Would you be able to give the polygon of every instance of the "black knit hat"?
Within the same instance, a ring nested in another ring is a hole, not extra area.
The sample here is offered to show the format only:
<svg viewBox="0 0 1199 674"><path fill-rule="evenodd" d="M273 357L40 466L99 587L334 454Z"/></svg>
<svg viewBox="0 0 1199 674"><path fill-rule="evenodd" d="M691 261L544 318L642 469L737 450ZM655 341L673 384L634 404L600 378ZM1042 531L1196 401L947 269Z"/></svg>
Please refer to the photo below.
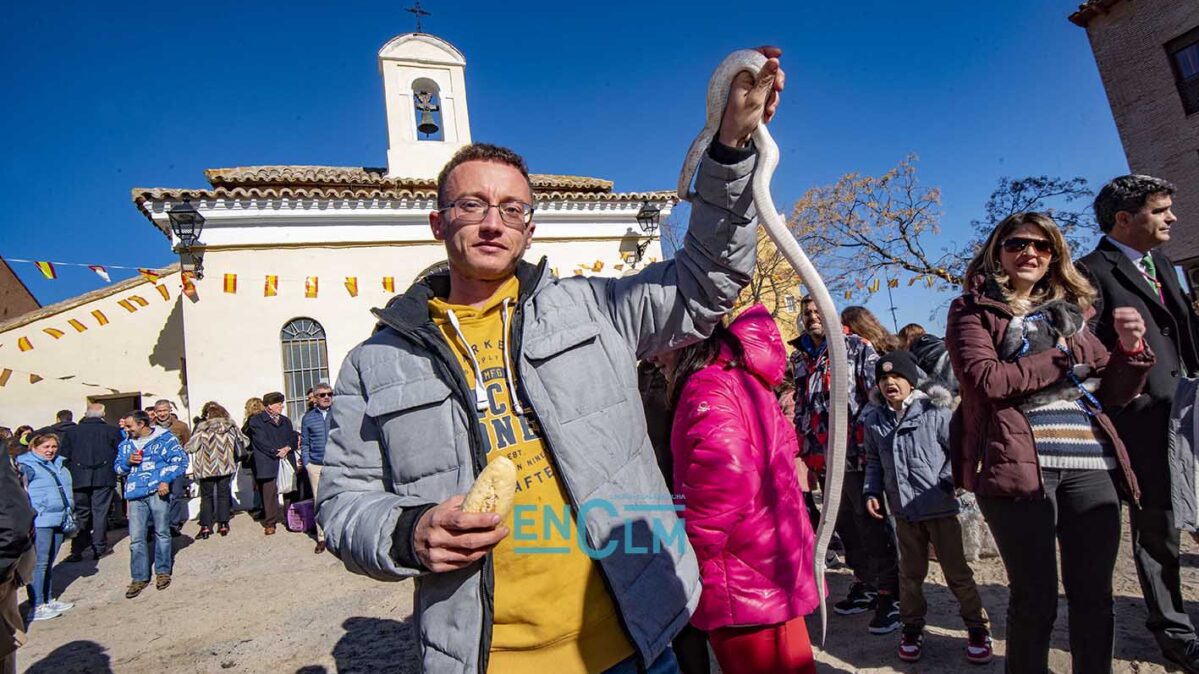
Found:
<svg viewBox="0 0 1199 674"><path fill-rule="evenodd" d="M881 379L886 375L897 375L906 379L914 388L922 378L922 372L912 355L904 350L894 350L883 356L877 361L875 369L876 381Z"/></svg>

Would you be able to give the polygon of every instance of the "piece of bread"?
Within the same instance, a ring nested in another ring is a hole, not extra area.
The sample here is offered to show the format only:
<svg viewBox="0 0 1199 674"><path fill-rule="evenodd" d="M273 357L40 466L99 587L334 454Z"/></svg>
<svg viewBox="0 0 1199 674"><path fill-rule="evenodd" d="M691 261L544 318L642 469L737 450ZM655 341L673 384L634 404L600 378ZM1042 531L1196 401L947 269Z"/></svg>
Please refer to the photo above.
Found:
<svg viewBox="0 0 1199 674"><path fill-rule="evenodd" d="M493 512L505 518L513 507L516 487L517 471L515 464L505 456L499 456L491 461L478 477L467 494L462 504L462 510L468 512Z"/></svg>

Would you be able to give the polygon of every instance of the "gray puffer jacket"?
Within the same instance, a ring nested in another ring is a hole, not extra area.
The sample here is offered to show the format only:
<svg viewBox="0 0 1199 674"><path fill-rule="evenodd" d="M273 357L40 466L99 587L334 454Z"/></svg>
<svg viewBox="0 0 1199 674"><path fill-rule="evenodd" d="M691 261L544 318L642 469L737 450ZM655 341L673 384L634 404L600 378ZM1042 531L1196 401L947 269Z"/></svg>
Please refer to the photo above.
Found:
<svg viewBox="0 0 1199 674"><path fill-rule="evenodd" d="M756 259L750 183L756 155L747 151L739 161L722 165L709 156L701 163L686 241L673 260L651 265L638 274L621 278L555 278L541 265L520 264L516 272L520 285L509 348L516 373L516 395L539 426L575 513L583 512L588 543L595 550L614 548L598 565L641 663L653 662L688 621L701 591L697 563L690 545L653 545L653 530L674 531L676 514L626 510L631 501L671 504L671 498L655 460L637 387L636 360L707 337L749 280ZM429 317L428 299L449 294L448 275L434 275L376 311L381 325L374 335L351 351L339 372L319 495L319 518L329 547L351 571L383 580L416 579L415 607L424 672L438 674L486 673L491 640L494 574L491 555L465 569L444 573L429 573L413 553L412 536L417 519L429 508L467 490L487 462L476 416L474 393L445 339Z"/></svg>
<svg viewBox="0 0 1199 674"><path fill-rule="evenodd" d="M918 390L901 417L880 398L863 420L867 461L863 493L868 496L880 496L885 493L890 507L895 515L912 522L956 515L960 507L955 495L948 449L951 393L941 385L931 385L925 390Z"/></svg>
<svg viewBox="0 0 1199 674"><path fill-rule="evenodd" d="M1199 379L1180 376L1174 397L1169 421L1168 450L1167 458L1170 472L1171 501L1175 526L1182 530L1193 531L1199 530L1199 467L1195 453L1199 448L1199 419L1196 408L1197 396L1199 392Z"/></svg>

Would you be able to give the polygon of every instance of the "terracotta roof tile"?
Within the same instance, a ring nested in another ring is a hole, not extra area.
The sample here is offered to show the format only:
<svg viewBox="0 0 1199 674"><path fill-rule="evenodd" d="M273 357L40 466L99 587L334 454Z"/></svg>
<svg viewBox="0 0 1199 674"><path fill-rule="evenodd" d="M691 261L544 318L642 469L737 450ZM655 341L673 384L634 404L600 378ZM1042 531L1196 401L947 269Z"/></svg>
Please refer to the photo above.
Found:
<svg viewBox="0 0 1199 674"><path fill-rule="evenodd" d="M254 186L340 185L435 189L437 183L432 179L387 177L385 168L287 165L272 166L255 166L208 169L204 174L213 187ZM535 190L550 189L563 189L576 192L589 191L611 192L613 181L589 177L545 174L531 174L530 178Z"/></svg>

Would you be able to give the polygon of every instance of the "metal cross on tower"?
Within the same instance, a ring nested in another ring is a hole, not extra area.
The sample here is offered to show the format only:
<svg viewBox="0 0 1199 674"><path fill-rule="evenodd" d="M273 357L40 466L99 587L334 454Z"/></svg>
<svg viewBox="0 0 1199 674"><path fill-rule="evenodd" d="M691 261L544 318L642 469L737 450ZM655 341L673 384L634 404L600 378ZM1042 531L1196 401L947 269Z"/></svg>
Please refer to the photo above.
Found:
<svg viewBox="0 0 1199 674"><path fill-rule="evenodd" d="M414 5L411 7L405 8L405 11L414 15L416 19L416 33L422 33L422 26L421 21L422 17L430 16L431 14L422 8L420 4L420 0L415 0Z"/></svg>

